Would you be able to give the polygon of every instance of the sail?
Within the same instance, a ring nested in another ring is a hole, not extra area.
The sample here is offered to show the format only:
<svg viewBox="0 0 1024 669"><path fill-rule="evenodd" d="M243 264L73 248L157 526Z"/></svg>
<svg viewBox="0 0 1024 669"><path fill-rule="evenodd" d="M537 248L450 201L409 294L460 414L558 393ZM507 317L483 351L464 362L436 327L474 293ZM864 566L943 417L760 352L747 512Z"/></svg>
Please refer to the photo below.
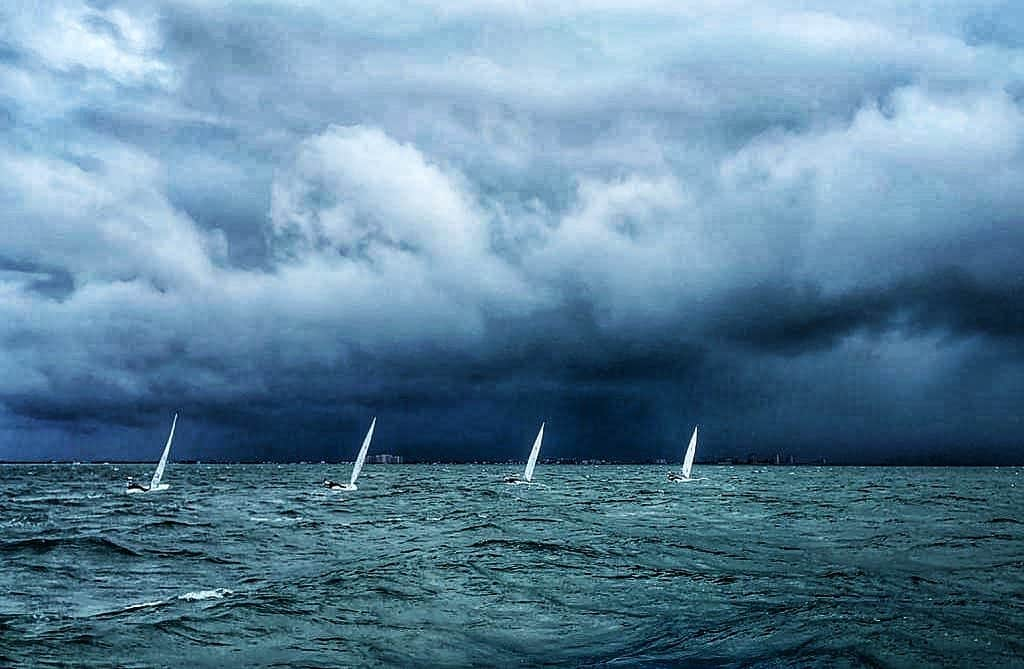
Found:
<svg viewBox="0 0 1024 669"><path fill-rule="evenodd" d="M354 485L363 467L375 427L375 417L371 420L371 424L359 451L351 473L350 484Z"/></svg>
<svg viewBox="0 0 1024 669"><path fill-rule="evenodd" d="M689 443L684 459L682 469L682 476L685 478L690 478L695 455L695 453L697 442L697 425L695 427Z"/></svg>
<svg viewBox="0 0 1024 669"><path fill-rule="evenodd" d="M172 423L171 429L164 449L160 460L155 471L150 484L150 489L154 489L160 484L167 462L174 434L178 414L175 413Z"/></svg>
<svg viewBox="0 0 1024 669"><path fill-rule="evenodd" d="M538 457L542 442L544 430L544 424L543 422L534 443L524 471L523 479L528 482L532 480L533 474Z"/></svg>

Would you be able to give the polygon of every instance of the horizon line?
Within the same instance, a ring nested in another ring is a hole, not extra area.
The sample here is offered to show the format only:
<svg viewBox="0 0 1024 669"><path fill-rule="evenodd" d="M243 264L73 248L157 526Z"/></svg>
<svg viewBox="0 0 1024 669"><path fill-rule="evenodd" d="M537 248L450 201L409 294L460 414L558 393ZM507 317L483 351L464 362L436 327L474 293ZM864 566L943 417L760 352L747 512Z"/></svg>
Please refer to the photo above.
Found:
<svg viewBox="0 0 1024 669"><path fill-rule="evenodd" d="M993 464L971 463L962 461L940 462L910 461L890 462L874 461L868 462L836 461L817 462L813 461L787 463L759 462L698 462L694 464L703 467L899 467L1024 467L1024 461ZM353 461L260 460L172 460L168 464L187 465L351 465ZM153 465L153 460L52 460L0 460L0 465L98 465L102 466L121 465ZM572 461L568 459L537 463L546 466L632 466L643 465L665 467L678 467L678 462L658 462L650 460L620 461ZM526 460L508 461L458 460L419 460L397 463L366 463L378 466L441 465L522 465Z"/></svg>

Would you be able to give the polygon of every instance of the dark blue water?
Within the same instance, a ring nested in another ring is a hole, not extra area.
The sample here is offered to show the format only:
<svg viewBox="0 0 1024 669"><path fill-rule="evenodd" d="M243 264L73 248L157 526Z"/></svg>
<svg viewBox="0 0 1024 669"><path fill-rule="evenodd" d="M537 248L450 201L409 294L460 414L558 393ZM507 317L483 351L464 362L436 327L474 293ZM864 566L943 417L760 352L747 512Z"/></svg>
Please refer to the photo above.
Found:
<svg viewBox="0 0 1024 669"><path fill-rule="evenodd" d="M345 478L344 467L170 465L165 478L170 491L130 497L122 492L126 473L148 476L148 466L0 466L0 666L439 666L492 665L804 667L1024 666L1024 477L1021 469L697 467L704 481L671 485L665 467L539 466L534 486L503 486L499 477L511 468L484 466L368 466L355 493L332 493L316 487L322 477Z"/></svg>

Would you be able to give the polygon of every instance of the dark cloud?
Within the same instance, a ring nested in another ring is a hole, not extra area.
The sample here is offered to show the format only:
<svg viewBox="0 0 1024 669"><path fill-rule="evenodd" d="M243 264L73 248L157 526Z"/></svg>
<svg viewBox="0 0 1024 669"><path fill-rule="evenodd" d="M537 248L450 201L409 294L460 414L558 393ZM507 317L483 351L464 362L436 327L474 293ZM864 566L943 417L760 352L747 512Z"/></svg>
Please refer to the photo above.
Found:
<svg viewBox="0 0 1024 669"><path fill-rule="evenodd" d="M1024 391L1022 344L1024 128L1022 53L1015 31L1024 14L1009 2L949 3L925 9L879 0L848 7L832 3L536 3L517 7L443 4L213 6L194 2L52 2L4 7L0 47L0 433L0 458L136 458L141 444L158 443L171 410L182 410L181 458L337 460L377 414L381 447L425 459L519 457L540 421L549 420L549 455L633 459L676 456L693 423L701 423L708 457L776 452L853 461L1020 461L1024 455L1017 414Z"/></svg>
<svg viewBox="0 0 1024 669"><path fill-rule="evenodd" d="M860 289L834 296L826 296L818 286L807 285L800 287L777 285L733 295L730 311L717 320L714 330L726 338L757 349L797 355L810 350L831 349L841 339L859 331L875 334L896 330L910 336L937 333L953 337L979 336L997 340L1009 339L1020 343L1024 332L1024 277L1005 276L1000 284L987 285L960 268L940 268L921 276L872 289Z"/></svg>

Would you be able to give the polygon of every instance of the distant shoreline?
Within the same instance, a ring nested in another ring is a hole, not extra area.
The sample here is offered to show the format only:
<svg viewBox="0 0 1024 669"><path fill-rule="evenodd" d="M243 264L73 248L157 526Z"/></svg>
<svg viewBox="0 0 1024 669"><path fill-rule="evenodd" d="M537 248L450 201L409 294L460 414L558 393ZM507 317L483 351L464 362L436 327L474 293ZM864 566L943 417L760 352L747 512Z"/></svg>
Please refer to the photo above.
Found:
<svg viewBox="0 0 1024 669"><path fill-rule="evenodd" d="M815 467L883 467L917 468L984 467L988 468L1007 467L1024 467L1024 463L917 463L911 462L889 463L811 462L782 463L778 464L765 462L750 463L746 462L727 463L723 462L697 462L694 466L705 467L768 467L772 468ZM40 465L79 466L153 465L151 460L129 461L110 460L98 461L30 461L0 460L0 466L36 466ZM248 465L269 466L288 465L329 466L351 464L351 461L311 462L305 461L195 461L172 461L173 465ZM370 466L431 466L446 465L465 466L469 465L486 466L522 466L525 461L421 461L397 463L375 463ZM603 462L541 461L538 465L549 466L645 466L675 468L679 463L666 463L647 461L621 462Z"/></svg>

